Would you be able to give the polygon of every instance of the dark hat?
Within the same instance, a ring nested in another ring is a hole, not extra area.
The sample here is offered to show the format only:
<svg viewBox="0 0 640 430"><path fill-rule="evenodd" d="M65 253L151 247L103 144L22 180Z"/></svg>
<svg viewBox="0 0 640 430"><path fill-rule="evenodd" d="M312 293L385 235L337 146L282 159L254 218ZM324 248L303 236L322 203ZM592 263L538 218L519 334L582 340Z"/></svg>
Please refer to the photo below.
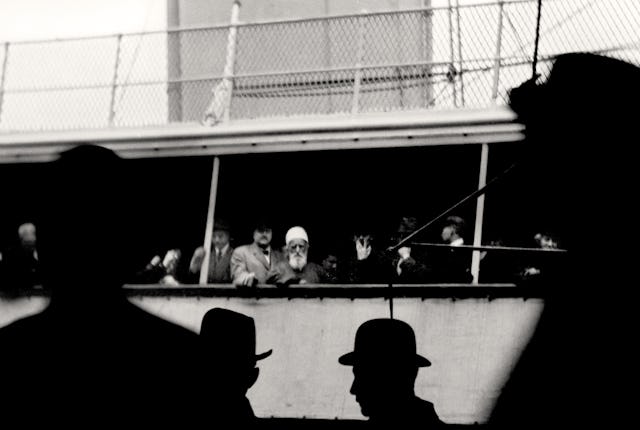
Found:
<svg viewBox="0 0 640 430"><path fill-rule="evenodd" d="M255 355L256 341L256 333L254 319L246 315L222 308L213 308L204 315L201 326L200 335L207 343L207 347L219 353L220 356L224 355L224 359L230 362L248 362L252 364L273 354L271 350Z"/></svg>
<svg viewBox="0 0 640 430"><path fill-rule="evenodd" d="M213 231L223 231L230 232L230 227L226 220L222 219L216 219L214 226Z"/></svg>
<svg viewBox="0 0 640 430"><path fill-rule="evenodd" d="M264 216L254 221L254 231L257 230L261 231L268 230L272 230L274 225L273 221L270 217L266 216Z"/></svg>
<svg viewBox="0 0 640 430"><path fill-rule="evenodd" d="M418 225L417 219L412 216L406 216L401 219L397 232L403 235L407 235L413 233L417 229Z"/></svg>
<svg viewBox="0 0 640 430"><path fill-rule="evenodd" d="M579 116L583 121L585 114L598 116L609 115L616 116L620 114L635 115L635 110L627 108L627 101L636 99L640 90L640 68L632 64L617 59L590 53L570 53L557 56L548 78L544 83L537 83L536 79L530 79L509 92L510 107L517 113L521 121L528 122L532 117L541 115L545 118L565 121L569 117Z"/></svg>
<svg viewBox="0 0 640 430"><path fill-rule="evenodd" d="M365 322L358 329L356 333L354 351L341 356L338 360L340 364L351 366L363 362L369 363L374 362L414 364L418 367L427 367L431 365L430 361L416 353L416 343L414 331L408 323L395 319L374 319Z"/></svg>

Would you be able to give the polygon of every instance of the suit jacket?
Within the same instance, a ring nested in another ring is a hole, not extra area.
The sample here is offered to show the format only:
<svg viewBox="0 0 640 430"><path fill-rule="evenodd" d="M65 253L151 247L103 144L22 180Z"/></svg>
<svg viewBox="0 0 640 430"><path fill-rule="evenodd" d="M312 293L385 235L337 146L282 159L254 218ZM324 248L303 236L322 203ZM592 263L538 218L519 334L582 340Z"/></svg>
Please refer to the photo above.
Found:
<svg viewBox="0 0 640 430"><path fill-rule="evenodd" d="M270 282L272 276L275 272L274 271L279 262L284 261L283 255L278 251L272 248L270 252L270 262L267 261L261 248L253 242L253 244L241 246L234 250L231 256L231 274L234 284L239 285L242 283L239 279L243 274L254 272L257 283L262 284Z"/></svg>

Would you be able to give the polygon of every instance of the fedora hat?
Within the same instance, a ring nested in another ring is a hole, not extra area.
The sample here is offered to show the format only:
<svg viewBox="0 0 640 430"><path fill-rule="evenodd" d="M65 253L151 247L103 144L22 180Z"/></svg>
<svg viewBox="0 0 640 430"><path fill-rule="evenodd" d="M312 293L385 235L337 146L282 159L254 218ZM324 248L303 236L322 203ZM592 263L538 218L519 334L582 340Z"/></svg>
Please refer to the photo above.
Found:
<svg viewBox="0 0 640 430"><path fill-rule="evenodd" d="M416 353L416 342L414 330L405 322L395 319L373 319L362 324L356 332L354 350L342 356L338 360L340 364L351 366L362 363L380 362L389 363L413 364L419 367L427 367L431 365L430 361Z"/></svg>
<svg viewBox="0 0 640 430"><path fill-rule="evenodd" d="M255 362L266 358L272 354L272 349L259 354L255 354L256 342L256 332L254 319L243 314L222 308L213 308L206 312L201 323L200 337L206 342L206 347L213 351L220 356L231 362L246 362L250 364L255 364Z"/></svg>

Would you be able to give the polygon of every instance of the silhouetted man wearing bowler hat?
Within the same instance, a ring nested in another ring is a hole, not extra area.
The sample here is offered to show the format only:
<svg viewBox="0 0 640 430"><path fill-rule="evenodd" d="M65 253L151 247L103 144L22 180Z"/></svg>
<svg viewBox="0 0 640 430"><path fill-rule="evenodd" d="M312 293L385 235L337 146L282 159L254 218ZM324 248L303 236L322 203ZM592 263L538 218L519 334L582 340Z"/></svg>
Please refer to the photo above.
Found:
<svg viewBox="0 0 640 430"><path fill-rule="evenodd" d="M208 378L207 404L211 406L213 420L217 423L240 425L254 425L257 421L249 401L246 397L247 390L255 384L259 374L259 368L255 366L257 362L271 355L272 349L256 355L256 333L254 320L246 315L222 308L213 308L204 315L201 326L200 336L204 351L205 374Z"/></svg>
<svg viewBox="0 0 640 430"><path fill-rule="evenodd" d="M368 416L370 424L382 428L418 428L425 429L438 427L443 424L435 412L433 404L417 397L414 392L414 385L419 367L427 367L431 365L430 361L416 353L416 344L414 331L406 322L393 319L374 319L363 323L357 330L354 350L340 357L339 363L353 367L354 379L350 392L356 396L356 400L360 405L363 415Z"/></svg>

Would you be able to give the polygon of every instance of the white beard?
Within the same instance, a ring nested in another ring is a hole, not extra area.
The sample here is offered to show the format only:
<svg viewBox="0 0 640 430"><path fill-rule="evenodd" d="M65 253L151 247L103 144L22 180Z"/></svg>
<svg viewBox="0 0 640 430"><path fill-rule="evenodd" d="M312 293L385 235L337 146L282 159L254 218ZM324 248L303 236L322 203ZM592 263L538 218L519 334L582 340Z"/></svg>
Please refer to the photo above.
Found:
<svg viewBox="0 0 640 430"><path fill-rule="evenodd" d="M301 271L306 265L307 263L307 257L306 255L302 255L292 254L293 255L289 255L289 264L293 270Z"/></svg>

